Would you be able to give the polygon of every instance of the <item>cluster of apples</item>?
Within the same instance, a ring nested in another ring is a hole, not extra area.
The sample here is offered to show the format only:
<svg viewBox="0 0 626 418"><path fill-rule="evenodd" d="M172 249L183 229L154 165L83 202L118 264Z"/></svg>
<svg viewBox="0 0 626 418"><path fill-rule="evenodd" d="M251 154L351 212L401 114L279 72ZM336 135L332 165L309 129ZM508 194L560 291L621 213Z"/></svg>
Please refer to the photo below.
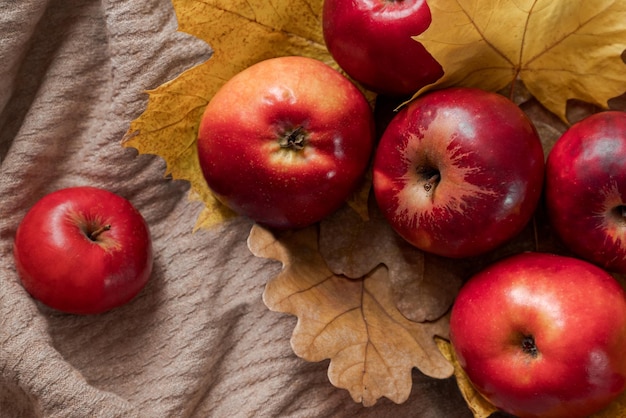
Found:
<svg viewBox="0 0 626 418"><path fill-rule="evenodd" d="M455 87L424 94L400 109L377 139L375 118L367 99L353 81L321 61L294 55L264 60L245 69L225 83L208 104L200 121L197 143L201 171L216 198L236 212L272 229L296 229L315 224L341 207L362 182L369 167L373 167L373 188L375 199L393 230L419 249L454 259L485 254L515 237L531 220L544 194L551 226L576 257L528 252L499 261L468 280L458 296L451 311L451 341L460 363L478 391L498 408L521 417L574 417L590 415L615 399L626 386L626 298L622 288L609 272L626 273L626 112L604 111L577 123L560 138L546 160L537 130L521 109L502 95L473 88ZM93 188L75 188L54 193L36 204L18 227L14 255L25 288L35 297L57 309L75 313L101 312L129 301L146 284L152 265L151 241L145 222L129 203L118 197L98 195ZM332 57L351 78L369 90L384 95L405 96L438 79L444 70L412 36L427 29L431 15L425 1L359 1L325 0L323 12L324 37ZM54 261L62 253L71 253L77 262L71 268ZM80 207L68 201L85 201Z"/></svg>
<svg viewBox="0 0 626 418"><path fill-rule="evenodd" d="M606 111L591 116L571 126L554 145L547 158L544 191L550 226L574 256L564 256L545 253L524 253L501 260L469 279L455 300L450 319L450 338L459 362L478 391L497 407L520 417L586 417L601 410L623 393L626 383L626 311L624 290L609 272L626 274L626 205L626 112Z"/></svg>
<svg viewBox="0 0 626 418"><path fill-rule="evenodd" d="M609 272L626 273L626 112L610 111L595 114L570 127L550 151L545 166L542 147L533 125L513 103L494 94L470 89L457 88L437 91L418 98L400 111L387 126L378 145L373 166L373 182L376 199L390 225L403 237L420 249L448 257L467 257L489 252L518 234L531 218L544 192L551 227L575 257L533 252L524 253L503 259L470 278L457 296L451 312L450 337L457 359L478 392L500 409L520 417L586 417L606 407L623 392L626 386L626 305L624 290ZM381 94L408 95L441 76L441 70L429 55L412 37L424 31L431 19L426 2L418 0L397 2L324 0L324 36L334 58L351 77Z"/></svg>
<svg viewBox="0 0 626 418"><path fill-rule="evenodd" d="M626 112L604 111L572 126L555 145L546 162L541 141L531 120L510 100L498 94L477 89L459 87L430 92L410 102L394 115L379 139L375 134L376 122L364 96L348 78L319 61L301 57L279 57L257 63L231 78L211 100L202 118L198 138L199 161L208 185L223 204L269 228L301 228L318 222L341 206L362 180L369 165L373 168L373 189L376 201L392 228L417 248L449 258L464 258L488 253L515 237L530 222L544 194L553 228L577 257L542 253L524 253L502 260L469 279L454 304L451 315L451 341L460 363L477 390L498 408L521 417L584 417L607 405L625 390L626 374L626 301L623 289L607 270L626 273ZM442 76L442 68L412 36L424 31L431 20L425 1L355 1L325 0L323 12L324 39L334 59L350 78L375 93L404 97Z"/></svg>

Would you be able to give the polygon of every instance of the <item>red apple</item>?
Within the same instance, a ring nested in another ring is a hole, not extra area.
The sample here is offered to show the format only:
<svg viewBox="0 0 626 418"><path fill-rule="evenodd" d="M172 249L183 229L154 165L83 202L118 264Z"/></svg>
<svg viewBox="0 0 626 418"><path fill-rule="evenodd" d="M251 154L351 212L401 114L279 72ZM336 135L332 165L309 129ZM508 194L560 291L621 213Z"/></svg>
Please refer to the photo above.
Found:
<svg viewBox="0 0 626 418"><path fill-rule="evenodd" d="M498 408L519 417L566 418L585 417L602 409L623 392L626 383L626 301L623 289L613 277L595 265L579 259L552 254L531 252L519 254L499 261L473 276L462 288L453 305L450 321L450 337L457 359L478 392Z"/></svg>
<svg viewBox="0 0 626 418"><path fill-rule="evenodd" d="M443 75L442 67L426 50L423 45L412 38L426 30L431 22L430 10L425 0L325 0L323 7L323 35L329 52L346 73L369 89L378 93L403 96L413 94L422 87L435 81Z"/></svg>
<svg viewBox="0 0 626 418"><path fill-rule="evenodd" d="M520 232L531 218L539 200L543 184L544 158L542 146L533 124L515 104L501 95L477 89L459 87L436 91L420 97L399 111L386 128L376 152L374 163L373 186L378 205L393 228L410 243L422 250L443 256L459 258L479 255L499 246Z"/></svg>
<svg viewBox="0 0 626 418"><path fill-rule="evenodd" d="M142 216L129 201L109 191L94 187L83 186L61 189L44 196L28 211L18 227L14 243L15 264L24 288L35 298L52 308L68 313L81 314L92 314L101 313L124 304L134 298L145 285L151 274L153 258L151 240L147 224Z"/></svg>
<svg viewBox="0 0 626 418"><path fill-rule="evenodd" d="M548 156L546 167L546 201L550 223L562 241L572 252L609 270L626 273L626 112L618 111L605 111L588 117L570 127L558 140Z"/></svg>
<svg viewBox="0 0 626 418"><path fill-rule="evenodd" d="M372 109L362 93L343 75L320 61L309 58L292 56L269 59L250 66L229 80L215 95L209 103L201 119L197 144L201 169L210 189L221 202L235 211L269 227L278 228L301 228L317 222L340 207L360 183L371 158L374 138L374 125Z"/></svg>

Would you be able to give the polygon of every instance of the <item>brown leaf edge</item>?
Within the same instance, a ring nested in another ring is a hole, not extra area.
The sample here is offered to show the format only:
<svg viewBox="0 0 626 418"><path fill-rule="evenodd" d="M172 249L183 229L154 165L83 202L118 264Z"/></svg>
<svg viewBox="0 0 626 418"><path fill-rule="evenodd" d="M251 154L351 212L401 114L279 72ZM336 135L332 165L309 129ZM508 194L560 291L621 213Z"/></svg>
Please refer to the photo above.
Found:
<svg viewBox="0 0 626 418"><path fill-rule="evenodd" d="M487 418L499 410L477 392L458 362L455 355L454 351L450 342L441 338L435 338L436 343L443 356L453 365L455 378L460 391L468 406L475 418Z"/></svg>
<svg viewBox="0 0 626 418"><path fill-rule="evenodd" d="M440 352L434 339L436 335L446 337L448 333L448 316L427 324L409 321L396 308L390 287L386 268L382 265L358 281L335 275L327 268L317 248L318 231L314 227L295 232L291 231L276 234L255 224L250 233L247 246L255 256L280 261L283 265L282 271L267 283L263 299L269 310L294 315L298 319L291 338L291 345L295 354L306 361L315 362L330 359L328 374L329 380L334 386L348 390L353 400L367 406L374 405L379 398L385 397L396 403L403 403L409 398L412 385L412 368L416 367L427 376L442 379L452 376L453 367Z"/></svg>

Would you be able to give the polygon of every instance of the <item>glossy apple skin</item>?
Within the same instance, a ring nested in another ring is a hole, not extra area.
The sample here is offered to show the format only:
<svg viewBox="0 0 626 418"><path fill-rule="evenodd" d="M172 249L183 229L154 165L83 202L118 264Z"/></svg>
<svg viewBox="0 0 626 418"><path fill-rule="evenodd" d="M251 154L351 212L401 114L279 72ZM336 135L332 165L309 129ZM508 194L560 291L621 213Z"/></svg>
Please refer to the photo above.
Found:
<svg viewBox="0 0 626 418"><path fill-rule="evenodd" d="M411 38L426 31L431 22L430 10L425 0L407 0L401 1L379 0L325 0L323 8L323 35L329 52L346 73L369 89L382 94L402 96L411 95L424 86L434 82L443 75L442 67L426 50L423 45Z"/></svg>
<svg viewBox="0 0 626 418"><path fill-rule="evenodd" d="M558 140L549 154L546 165L546 201L550 222L556 233L567 247L577 255L612 271L626 273L626 112L618 111L605 111L590 116L571 126Z"/></svg>
<svg viewBox="0 0 626 418"><path fill-rule="evenodd" d="M626 302L623 289L615 279L599 267L579 259L552 254L531 252L518 254L495 263L469 279L458 294L452 309L450 321L450 336L458 361L477 390L499 409L520 417L571 418L587 416L606 406L624 390L626 379Z"/></svg>
<svg viewBox="0 0 626 418"><path fill-rule="evenodd" d="M269 59L253 65L233 77L217 92L208 105L202 117L197 141L200 165L209 187L218 199L236 212L266 226L274 228L301 228L319 221L340 207L360 183L371 158L374 139L374 125L372 109L362 93L345 76L318 60L302 57L292 56ZM303 140L299 147L284 142L293 132Z"/></svg>
<svg viewBox="0 0 626 418"><path fill-rule="evenodd" d="M153 262L152 244L148 226L142 216L129 201L116 194L100 188L85 186L77 186L58 190L46 195L34 204L19 224L14 241L14 254L15 264L23 286L32 296L50 307L63 312L75 314L98 314L122 305L134 298L142 289L150 278ZM90 239L89 235L105 225L111 227Z"/></svg>
<svg viewBox="0 0 626 418"><path fill-rule="evenodd" d="M388 125L377 148L373 170L373 187L378 204L391 226L404 238L419 249L446 257L459 258L479 255L496 248L519 233L530 220L537 205L543 185L544 161L543 149L536 131L531 122L515 104L501 95L477 89L460 87L436 91L420 97L401 110Z"/></svg>

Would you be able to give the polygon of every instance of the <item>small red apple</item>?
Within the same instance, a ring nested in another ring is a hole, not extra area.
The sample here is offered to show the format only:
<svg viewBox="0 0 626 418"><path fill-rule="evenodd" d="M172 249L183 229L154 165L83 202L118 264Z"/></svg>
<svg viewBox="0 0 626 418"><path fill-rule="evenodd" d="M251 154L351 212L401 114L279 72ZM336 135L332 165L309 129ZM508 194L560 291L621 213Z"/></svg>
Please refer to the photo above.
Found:
<svg viewBox="0 0 626 418"><path fill-rule="evenodd" d="M450 321L450 339L459 363L478 392L498 408L519 417L566 418L586 417L602 409L622 393L626 385L626 303L624 291L617 281L605 271L590 263L579 259L551 254L529 252L506 258L486 268L469 279L458 294L452 309Z"/></svg>
<svg viewBox="0 0 626 418"><path fill-rule="evenodd" d="M626 111L605 111L590 116L571 126L558 140L548 155L546 166L546 203L551 225L566 247L577 255L612 271L626 273Z"/></svg>
<svg viewBox="0 0 626 418"><path fill-rule="evenodd" d="M122 305L134 298L145 285L150 277L153 259L151 239L148 227L143 217L129 201L116 194L100 188L81 186L61 189L44 196L28 211L18 227L14 243L14 254L15 264L24 288L36 299L53 308L64 312L78 314L92 314L101 313Z"/></svg>
<svg viewBox="0 0 626 418"><path fill-rule="evenodd" d="M442 67L426 50L423 45L412 38L426 30L431 22L430 10L425 0L325 0L323 7L323 34L328 50L339 65L351 77L373 91L383 94L403 96L413 94L422 87L435 81L443 75Z"/></svg>
<svg viewBox="0 0 626 418"><path fill-rule="evenodd" d="M539 200L543 184L544 158L542 146L533 124L515 104L501 95L477 89L460 87L435 91L420 97L399 111L386 128L376 151L373 170L373 187L378 204L391 226L404 238L419 249L443 256L459 258L478 255L493 249L507 241L521 231L531 218Z"/></svg>
<svg viewBox="0 0 626 418"><path fill-rule="evenodd" d="M338 209L360 183L371 158L374 139L374 123L372 110L364 95L345 76L318 60L296 56L269 59L252 65L233 77L216 93L207 106L201 120L197 144L201 169L210 189L221 202L235 211L269 227L278 228L299 228L313 224Z"/></svg>

